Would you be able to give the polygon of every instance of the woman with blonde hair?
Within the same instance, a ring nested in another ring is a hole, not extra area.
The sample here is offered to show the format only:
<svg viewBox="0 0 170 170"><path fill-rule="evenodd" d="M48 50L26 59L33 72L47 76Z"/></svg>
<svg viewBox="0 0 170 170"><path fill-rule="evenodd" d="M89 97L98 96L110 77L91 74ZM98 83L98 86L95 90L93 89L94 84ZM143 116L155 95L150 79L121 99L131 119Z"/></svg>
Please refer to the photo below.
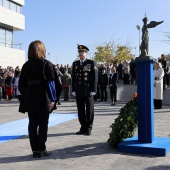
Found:
<svg viewBox="0 0 170 170"><path fill-rule="evenodd" d="M156 66L156 70L154 72L154 108L157 109L162 109L163 92L163 83L164 71L162 67L162 64L159 62L157 62L155 66Z"/></svg>
<svg viewBox="0 0 170 170"><path fill-rule="evenodd" d="M33 153L33 157L49 156L51 153L46 150L46 145L45 145L47 138L48 122L49 118L49 114L54 106L56 98L55 85L54 80L55 80L53 64L49 61L45 59L46 55L46 49L42 41L37 40L30 43L28 51L28 61L23 65L20 76L18 89L21 93L21 98L19 111L23 113L28 112L29 123L28 127L30 144Z"/></svg>
<svg viewBox="0 0 170 170"><path fill-rule="evenodd" d="M117 89L118 83L117 85L118 79L118 75L115 67L112 67L110 76L109 77L109 83L110 91L111 101L112 101L111 105L114 105L112 106L116 105L117 99Z"/></svg>

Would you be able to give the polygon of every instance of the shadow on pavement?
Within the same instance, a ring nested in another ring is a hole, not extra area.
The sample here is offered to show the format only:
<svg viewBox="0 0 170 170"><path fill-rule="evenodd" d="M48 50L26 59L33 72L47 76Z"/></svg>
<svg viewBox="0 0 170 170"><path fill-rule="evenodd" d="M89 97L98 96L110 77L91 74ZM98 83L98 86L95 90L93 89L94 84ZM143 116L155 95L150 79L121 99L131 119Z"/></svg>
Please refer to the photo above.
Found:
<svg viewBox="0 0 170 170"><path fill-rule="evenodd" d="M159 165L157 166L150 167L148 168L144 168L147 170L169 170L170 169L170 165Z"/></svg>
<svg viewBox="0 0 170 170"><path fill-rule="evenodd" d="M120 154L117 149L111 148L109 146L105 141L105 143L101 142L102 143L97 143L81 145L70 147L65 148L61 149L52 150L52 155L47 157L42 156L41 158L32 158L32 154L30 155L20 156L16 156L6 157L0 158L0 162L1 164L3 163L5 164L15 162L35 161L39 160L48 159L65 159L81 157L91 156L95 155L99 155L110 154L110 153L115 154Z"/></svg>

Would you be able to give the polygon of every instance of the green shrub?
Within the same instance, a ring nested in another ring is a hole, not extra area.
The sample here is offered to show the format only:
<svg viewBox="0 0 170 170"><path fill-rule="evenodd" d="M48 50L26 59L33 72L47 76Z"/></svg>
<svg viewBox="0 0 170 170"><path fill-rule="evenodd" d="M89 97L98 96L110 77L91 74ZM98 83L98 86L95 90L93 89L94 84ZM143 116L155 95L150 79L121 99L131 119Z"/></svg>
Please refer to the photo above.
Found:
<svg viewBox="0 0 170 170"><path fill-rule="evenodd" d="M111 133L110 134L109 133L110 137L107 142L108 142L110 146L115 147L117 147L119 143L126 139L126 138L130 138L133 137L134 134L138 125L138 113L137 98L137 94L124 106L120 110L119 116L115 119L114 123L110 126L112 129Z"/></svg>

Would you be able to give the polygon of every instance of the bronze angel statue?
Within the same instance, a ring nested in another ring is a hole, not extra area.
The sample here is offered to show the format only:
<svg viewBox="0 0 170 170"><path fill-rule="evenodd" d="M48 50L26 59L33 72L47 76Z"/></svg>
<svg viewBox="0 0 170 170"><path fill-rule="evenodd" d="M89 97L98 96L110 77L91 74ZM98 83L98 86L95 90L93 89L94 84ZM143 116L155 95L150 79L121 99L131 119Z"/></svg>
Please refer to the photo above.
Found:
<svg viewBox="0 0 170 170"><path fill-rule="evenodd" d="M153 28L160 24L164 22L164 21L157 22L155 21L151 21L148 25L147 22L148 20L146 16L145 17L144 19L143 17L143 22L144 24L142 28L142 41L140 46L141 54L140 56L148 56L149 46L149 41L148 28Z"/></svg>

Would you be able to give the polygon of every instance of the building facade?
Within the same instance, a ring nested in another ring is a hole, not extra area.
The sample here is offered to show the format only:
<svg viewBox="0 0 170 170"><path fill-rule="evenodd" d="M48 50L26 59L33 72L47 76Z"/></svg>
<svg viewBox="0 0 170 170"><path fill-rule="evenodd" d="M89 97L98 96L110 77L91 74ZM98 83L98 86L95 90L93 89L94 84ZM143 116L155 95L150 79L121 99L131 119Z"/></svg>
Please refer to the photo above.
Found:
<svg viewBox="0 0 170 170"><path fill-rule="evenodd" d="M19 66L21 67L25 61L25 51L22 50L22 42L18 42L14 41L14 31L26 30L25 29L25 17L22 13L22 8L24 5L24 0L0 0L0 66L3 66L1 67L6 68L7 66L11 66L14 67Z"/></svg>

